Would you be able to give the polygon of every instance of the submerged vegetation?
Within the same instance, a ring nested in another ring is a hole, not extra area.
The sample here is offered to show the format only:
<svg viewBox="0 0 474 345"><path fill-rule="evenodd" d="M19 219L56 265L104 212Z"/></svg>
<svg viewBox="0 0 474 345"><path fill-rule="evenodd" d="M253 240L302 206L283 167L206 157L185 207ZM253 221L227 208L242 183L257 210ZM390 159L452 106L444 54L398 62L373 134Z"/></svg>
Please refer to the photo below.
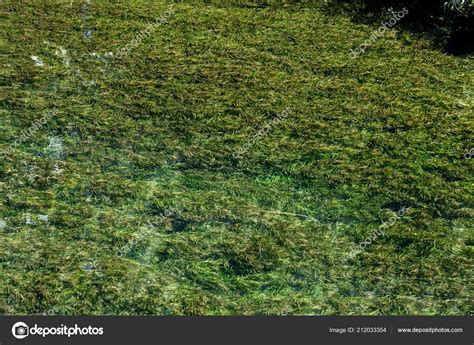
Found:
<svg viewBox="0 0 474 345"><path fill-rule="evenodd" d="M434 49L427 40L392 29L375 39L362 55L352 59L348 52L365 41L377 27L353 22L345 14L332 14L316 2L189 1L141 0L121 2L6 0L0 3L0 117L0 314L101 315L192 315L196 314L353 315L472 314L473 204L473 58L447 55ZM46 117L45 123L30 131L31 126ZM128 45L127 54L113 54ZM275 120L287 109L284 121ZM143 31L155 22L149 35Z"/></svg>

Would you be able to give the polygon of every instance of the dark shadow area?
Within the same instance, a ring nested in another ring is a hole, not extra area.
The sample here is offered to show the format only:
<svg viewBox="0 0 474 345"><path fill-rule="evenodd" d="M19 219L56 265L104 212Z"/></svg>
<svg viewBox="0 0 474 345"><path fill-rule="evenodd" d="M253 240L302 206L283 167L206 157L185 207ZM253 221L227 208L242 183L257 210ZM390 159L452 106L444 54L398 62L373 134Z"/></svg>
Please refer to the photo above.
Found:
<svg viewBox="0 0 474 345"><path fill-rule="evenodd" d="M332 0L326 8L332 11L348 13L352 16L354 22L369 24L379 23L392 17L393 13L397 13L405 8L409 12L396 23L395 27L407 30L430 39L436 48L450 54L459 55L466 55L474 52L474 2L470 0L367 0Z"/></svg>

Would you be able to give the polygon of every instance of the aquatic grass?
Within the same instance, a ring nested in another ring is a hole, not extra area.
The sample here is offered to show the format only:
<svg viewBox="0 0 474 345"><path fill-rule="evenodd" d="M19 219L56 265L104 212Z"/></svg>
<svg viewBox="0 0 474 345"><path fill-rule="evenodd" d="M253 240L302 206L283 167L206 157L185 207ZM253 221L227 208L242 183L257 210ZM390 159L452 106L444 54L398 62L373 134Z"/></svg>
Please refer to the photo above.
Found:
<svg viewBox="0 0 474 345"><path fill-rule="evenodd" d="M467 90L473 79L471 58L445 55L409 34L389 33L377 40L364 55L352 61L348 51L373 31L371 26L352 23L347 16L327 14L317 3L233 1L132 1L118 4L90 3L87 23L82 19L81 2L59 4L51 1L4 1L0 6L1 45L0 150L6 148L23 131L53 108L57 114L0 162L0 243L0 314L103 315L256 315L335 315L472 314L469 281L472 267L473 161L463 156L473 145L472 94ZM100 58L126 45L141 30L172 6L174 15L121 59ZM232 157L257 130L288 107L292 114L249 149L240 161ZM340 261L404 206L411 210L351 261ZM163 222L150 228L150 222L167 210L172 210ZM45 65L37 67L30 56L37 56ZM64 48L70 63L55 51ZM89 42L82 34L92 28Z"/></svg>

